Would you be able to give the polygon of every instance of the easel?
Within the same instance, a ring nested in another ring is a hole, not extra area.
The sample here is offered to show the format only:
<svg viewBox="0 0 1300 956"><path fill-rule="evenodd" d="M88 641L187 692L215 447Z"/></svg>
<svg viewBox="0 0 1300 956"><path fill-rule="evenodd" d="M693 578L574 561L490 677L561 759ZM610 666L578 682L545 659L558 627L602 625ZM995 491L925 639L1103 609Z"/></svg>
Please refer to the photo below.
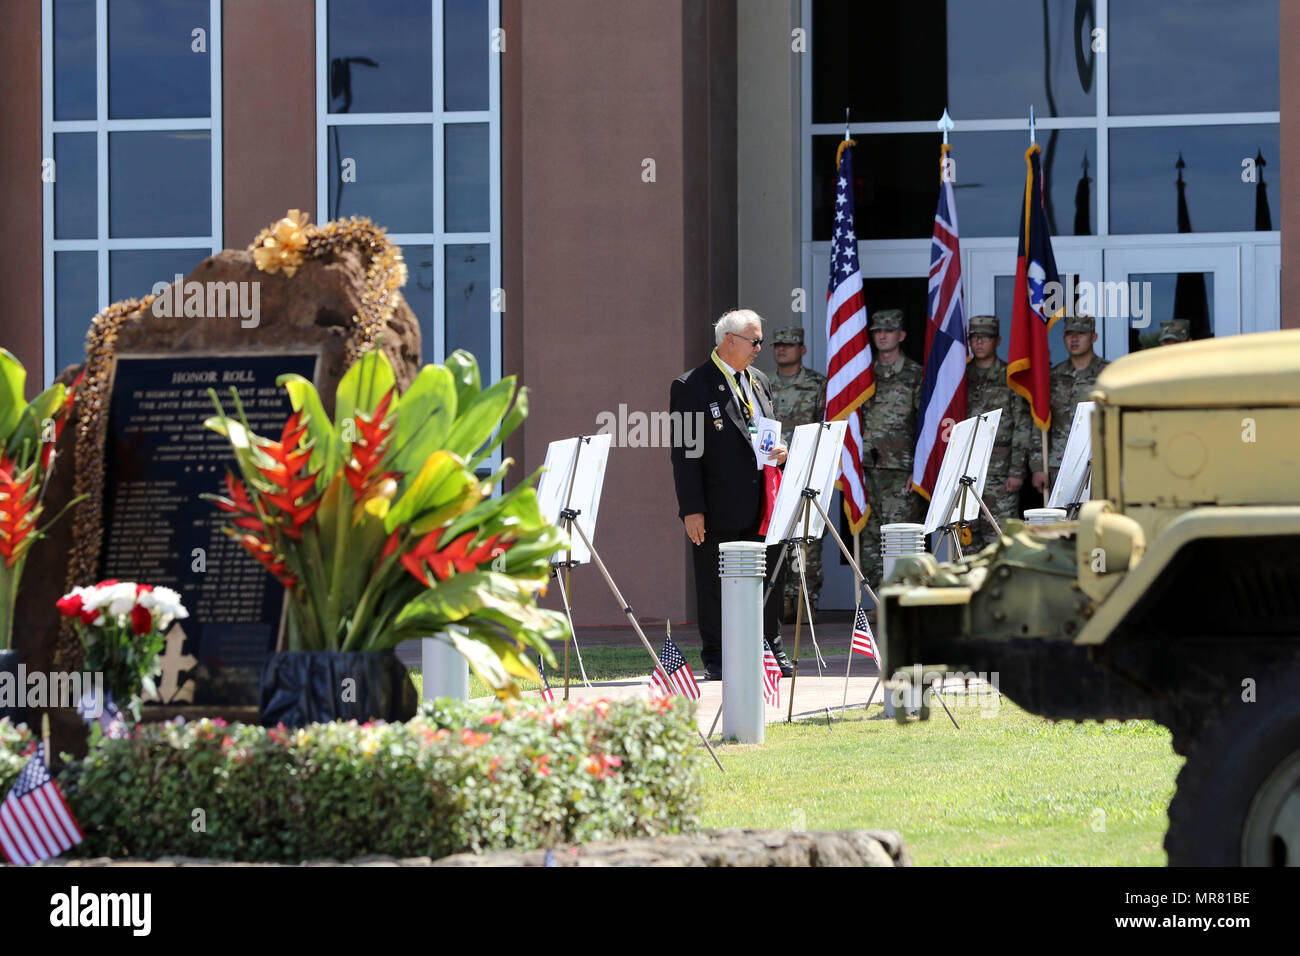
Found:
<svg viewBox="0 0 1300 956"><path fill-rule="evenodd" d="M616 600L631 624L657 669L663 669L660 660L645 636L631 608L626 602L580 522L576 520L582 510L572 508L573 491L579 471L579 462L583 447L590 445L591 438L579 436L570 470L564 505L559 516L566 532L576 531ZM712 746L696 725L697 732L720 770L724 769ZM556 562L552 569L559 581L558 567L565 566L567 574L573 563L571 546L565 562ZM568 658L566 641L565 697L568 698L569 688ZM576 637L573 633L572 618L569 614L570 634L577 649ZM567 592L562 591L568 615L569 611ZM582 666L579 652L579 665Z"/></svg>
<svg viewBox="0 0 1300 956"><path fill-rule="evenodd" d="M1081 508L1083 491L1090 486L1092 465L1090 460L1088 465L1076 486L1070 501L1066 506L1066 516L1068 520L1077 520Z"/></svg>
<svg viewBox="0 0 1300 956"><path fill-rule="evenodd" d="M570 543L565 560L552 563L552 573L560 589L563 604L570 627L569 639L565 640L564 655L564 700L568 702L570 694L570 668L569 647L571 641L575 650L584 686L591 688L576 639L576 630L573 624L570 599L571 587L571 571L575 564L572 553L572 531L576 526L576 518L582 511L570 508L582 448L590 445L590 437L579 436L569 475L564 508L560 512L561 525ZM558 569L562 567L565 571L562 578Z"/></svg>

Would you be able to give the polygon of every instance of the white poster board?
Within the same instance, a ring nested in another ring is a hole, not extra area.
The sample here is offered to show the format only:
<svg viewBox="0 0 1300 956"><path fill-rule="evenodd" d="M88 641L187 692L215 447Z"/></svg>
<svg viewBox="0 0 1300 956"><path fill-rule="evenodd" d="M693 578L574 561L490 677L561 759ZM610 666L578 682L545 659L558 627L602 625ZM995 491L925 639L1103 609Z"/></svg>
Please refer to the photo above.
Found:
<svg viewBox="0 0 1300 956"><path fill-rule="evenodd" d="M1095 402L1079 402L1076 408L1057 476L1046 507L1064 508L1075 502L1075 494L1083 483L1078 502L1090 501L1091 475L1084 480L1091 462L1092 415L1095 409Z"/></svg>
<svg viewBox="0 0 1300 956"><path fill-rule="evenodd" d="M768 546L782 542L791 536L803 536L802 492L805 487L819 488L818 501L824 510L830 512L834 484L839 472L841 452L847 427L847 420L831 422L816 422L798 426L794 430L780 487L765 541ZM809 536L816 538L823 534L824 524L819 513L813 507L809 527Z"/></svg>
<svg viewBox="0 0 1300 956"><path fill-rule="evenodd" d="M549 444L543 472L539 480L537 493L540 509L544 517L553 524L561 524L560 513L566 506L578 512L577 522L590 540L594 543L595 527L612 435L606 433L585 437L560 440ZM575 531L571 534L572 560L576 563L590 562L590 553L579 534ZM552 559L552 564L565 561L567 552L558 552ZM577 459L576 472L574 468L575 455Z"/></svg>
<svg viewBox="0 0 1300 956"><path fill-rule="evenodd" d="M989 462L1003 409L996 410L966 419L955 425L950 432L940 470L930 501L923 532L928 535L950 523L975 521L981 513L977 498L982 496ZM973 495L967 495L959 508L953 509L954 495L958 494L963 476L974 477Z"/></svg>

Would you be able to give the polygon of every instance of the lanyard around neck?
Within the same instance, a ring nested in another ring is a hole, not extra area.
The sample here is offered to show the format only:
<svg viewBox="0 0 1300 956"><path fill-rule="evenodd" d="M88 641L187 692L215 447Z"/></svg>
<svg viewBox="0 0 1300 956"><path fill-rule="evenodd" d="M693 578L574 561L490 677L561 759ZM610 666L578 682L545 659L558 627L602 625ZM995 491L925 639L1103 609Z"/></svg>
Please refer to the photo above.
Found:
<svg viewBox="0 0 1300 956"><path fill-rule="evenodd" d="M744 415L746 424L752 427L755 423L753 402L744 389L738 387L737 382L715 349L711 354L711 359L721 372ZM747 368L743 372L747 379L751 390L755 387L754 381Z"/></svg>

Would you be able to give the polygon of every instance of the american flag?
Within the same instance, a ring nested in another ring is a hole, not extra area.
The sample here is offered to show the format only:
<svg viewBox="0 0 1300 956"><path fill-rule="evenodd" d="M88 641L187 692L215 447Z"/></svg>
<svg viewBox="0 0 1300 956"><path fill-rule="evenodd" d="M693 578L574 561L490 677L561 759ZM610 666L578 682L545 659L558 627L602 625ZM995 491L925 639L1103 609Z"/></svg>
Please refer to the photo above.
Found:
<svg viewBox="0 0 1300 956"><path fill-rule="evenodd" d="M865 525L869 512L861 464L862 439L860 418L856 410L874 394L875 387L862 278L859 266L855 229L852 160L852 140L846 140L840 144L837 162L835 229L832 239L827 309L828 337L828 373L825 414L826 421L847 419L848 425L842 451L840 476L837 482L843 497L845 512L854 535L859 533Z"/></svg>
<svg viewBox="0 0 1300 956"><path fill-rule="evenodd" d="M692 700L698 700L701 696L699 687L688 664L677 645L668 637L665 641L659 656L662 668L656 668L651 677L652 690L664 696L671 696L675 693Z"/></svg>
<svg viewBox="0 0 1300 956"><path fill-rule="evenodd" d="M854 628L852 636L851 651L866 655L879 664L879 654L864 610L859 606L856 611Z"/></svg>
<svg viewBox="0 0 1300 956"><path fill-rule="evenodd" d="M555 696L554 691L551 687L547 678L543 660L539 656L538 663L538 668L542 683L542 687L540 693L543 700L549 703L554 702Z"/></svg>
<svg viewBox="0 0 1300 956"><path fill-rule="evenodd" d="M0 808L0 846L9 862L15 864L30 864L54 857L82 841L83 834L67 805L57 784L50 775L44 759L44 743L40 743Z"/></svg>
<svg viewBox="0 0 1300 956"><path fill-rule="evenodd" d="M776 708L780 708L780 682L782 674L769 643L765 640L764 645L763 670L763 694L766 704Z"/></svg>
<svg viewBox="0 0 1300 956"><path fill-rule="evenodd" d="M932 494L946 447L947 427L966 418L966 369L967 365L966 324L963 301L957 215L951 175L943 174L952 167L948 154L950 146L944 143L940 155L940 189L931 246L924 376L917 419L918 427L912 479L913 487L928 499Z"/></svg>

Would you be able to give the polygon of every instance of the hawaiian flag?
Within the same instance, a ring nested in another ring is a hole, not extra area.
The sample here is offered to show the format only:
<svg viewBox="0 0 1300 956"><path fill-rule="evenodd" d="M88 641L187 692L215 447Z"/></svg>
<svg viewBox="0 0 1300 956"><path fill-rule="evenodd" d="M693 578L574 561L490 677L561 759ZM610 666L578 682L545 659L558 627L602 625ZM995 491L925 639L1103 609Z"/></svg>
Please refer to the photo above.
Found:
<svg viewBox="0 0 1300 956"><path fill-rule="evenodd" d="M852 152L854 141L847 139L838 148L834 232L832 239L827 309L828 337L828 378L826 388L825 421L847 419L848 425L842 450L840 477L836 483L842 493L845 512L853 533L858 534L865 525L870 512L861 465L862 434L858 408L874 394L875 387L865 301L855 233Z"/></svg>
<svg viewBox="0 0 1300 956"><path fill-rule="evenodd" d="M780 697L779 690L782 673L769 644L765 639L764 644L763 671L763 696L766 704L776 708L780 708Z"/></svg>
<svg viewBox="0 0 1300 956"><path fill-rule="evenodd" d="M666 637L665 642L659 656L662 667L655 668L651 676L651 689L653 693L668 697L678 694L690 700L699 700L701 693L692 671L678 647L670 637Z"/></svg>
<svg viewBox="0 0 1300 956"><path fill-rule="evenodd" d="M555 699L555 694L548 681L543 661L539 656L538 663L538 668L542 683L540 691L541 698L548 703L552 703Z"/></svg>
<svg viewBox="0 0 1300 956"><path fill-rule="evenodd" d="M856 613L851 645L851 651L868 656L879 664L880 660L878 651L865 613L859 604Z"/></svg>
<svg viewBox="0 0 1300 956"><path fill-rule="evenodd" d="M68 807L61 791L45 764L44 743L40 742L0 808L0 848L11 864L31 864L57 856L83 840L83 833Z"/></svg>
<svg viewBox="0 0 1300 956"><path fill-rule="evenodd" d="M924 374L918 419L918 430L912 479L913 487L928 499L933 491L945 450L948 433L953 425L966 418L966 321L963 301L957 215L951 175L944 174L953 165L946 159L951 145L944 143L940 155L940 189L932 239L928 292L928 317L926 334Z"/></svg>
<svg viewBox="0 0 1300 956"><path fill-rule="evenodd" d="M1051 426L1049 329L1064 313L1064 302L1050 314L1046 311L1045 300L1053 290L1060 290L1060 280L1053 254L1043 201L1044 188L1041 170L1039 145L1033 143L1026 152L1027 178L1020 222L1007 381L1009 387L1029 402L1035 424L1044 432ZM1060 300L1059 293L1053 299Z"/></svg>

